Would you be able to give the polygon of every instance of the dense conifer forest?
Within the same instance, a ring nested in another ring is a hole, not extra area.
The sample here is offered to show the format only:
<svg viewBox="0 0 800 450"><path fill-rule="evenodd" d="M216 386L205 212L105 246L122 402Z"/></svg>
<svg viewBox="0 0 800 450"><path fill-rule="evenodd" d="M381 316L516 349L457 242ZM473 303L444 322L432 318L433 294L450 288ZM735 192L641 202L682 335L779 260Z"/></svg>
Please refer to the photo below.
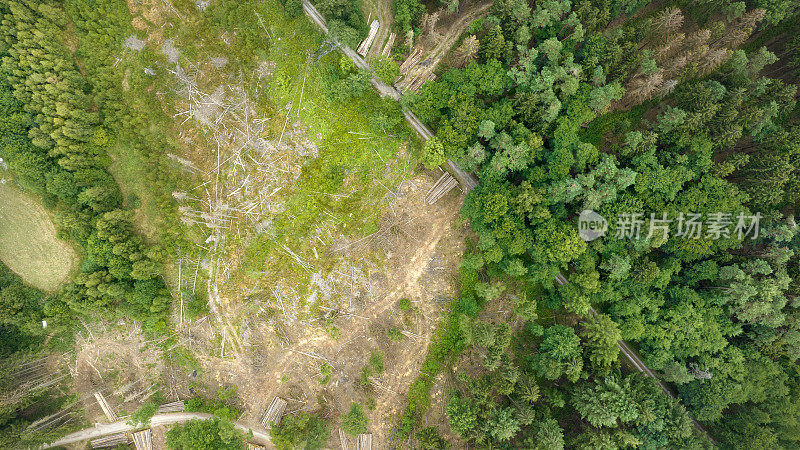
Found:
<svg viewBox="0 0 800 450"><path fill-rule="evenodd" d="M463 213L479 237L462 265L462 297L457 305L460 335L456 349L481 354L479 374L460 377L460 387L447 405L452 430L478 446L515 442L542 449L562 445L591 448L640 447L690 448L705 445L693 435L687 413L705 425L724 448L791 448L798 443L798 337L797 226L794 217L800 189L796 177L800 143L798 121L796 36L798 17L790 2L676 2L655 6L639 1L552 1L528 3L496 0L478 35L481 51L463 68L450 69L409 99L410 107L435 130L446 156L477 172L481 184L466 197ZM635 343L646 363L677 393L678 402L619 366L618 338ZM476 320L483 306L509 290L516 302L516 327ZM608 230L602 239L584 243L575 231L579 214L590 209L608 219ZM756 213L760 216L758 238L743 237ZM704 218L707 229L692 228L689 213ZM571 283L562 285L553 280L562 271ZM578 430L562 424L580 422Z"/></svg>

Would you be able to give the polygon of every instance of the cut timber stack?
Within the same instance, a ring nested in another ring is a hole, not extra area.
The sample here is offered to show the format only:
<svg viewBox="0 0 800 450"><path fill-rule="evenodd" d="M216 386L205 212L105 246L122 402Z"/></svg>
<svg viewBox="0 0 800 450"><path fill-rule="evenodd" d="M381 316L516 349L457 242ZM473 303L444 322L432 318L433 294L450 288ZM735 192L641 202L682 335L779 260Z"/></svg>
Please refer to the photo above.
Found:
<svg viewBox="0 0 800 450"><path fill-rule="evenodd" d="M458 185L458 181L447 172L445 172L428 192L425 197L425 200L428 205L432 205Z"/></svg>
<svg viewBox="0 0 800 450"><path fill-rule="evenodd" d="M396 33L391 33L382 51L382 56L389 56L394 43L396 37Z"/></svg>
<svg viewBox="0 0 800 450"><path fill-rule="evenodd" d="M162 405L158 407L157 413L162 414L160 413L179 412L183 412L185 408L185 405L183 401L178 401L174 402L168 403Z"/></svg>
<svg viewBox="0 0 800 450"><path fill-rule="evenodd" d="M270 422L277 424L279 424L281 419L284 414L287 405L287 401L279 397L275 396L272 400L261 422L262 426L269 427Z"/></svg>
<svg viewBox="0 0 800 450"><path fill-rule="evenodd" d="M368 434L360 434L357 439L357 443L356 450L372 450L372 433Z"/></svg>
<svg viewBox="0 0 800 450"><path fill-rule="evenodd" d="M374 20L370 25L369 33L366 39L361 43L357 49L357 51L360 55L365 56L368 52L375 38L380 27L378 20Z"/></svg>
<svg viewBox="0 0 800 450"><path fill-rule="evenodd" d="M400 66L400 70L401 74L406 75L409 70L418 63L421 58L422 53L419 49L415 49L409 56Z"/></svg>
<svg viewBox="0 0 800 450"><path fill-rule="evenodd" d="M98 403L110 422L114 422L118 420L118 417L113 410L106 400L102 393L98 392L95 392L94 395Z"/></svg>
<svg viewBox="0 0 800 450"><path fill-rule="evenodd" d="M342 450L349 450L348 441L348 440L346 435L341 428L339 428L338 431L340 441Z"/></svg>
<svg viewBox="0 0 800 450"><path fill-rule="evenodd" d="M406 90L412 90L416 91L424 82L435 79L435 76L432 71L427 70L433 62L431 56L422 60L424 54L419 49L415 49L409 56L400 66L400 71L403 78L401 82L396 85L401 86Z"/></svg>
<svg viewBox="0 0 800 450"><path fill-rule="evenodd" d="M248 450L265 450L265 447L261 445L250 443L248 441L247 446Z"/></svg>
<svg viewBox="0 0 800 450"><path fill-rule="evenodd" d="M432 72L426 74L415 78L406 86L408 90L414 91L416 92L425 82L429 81L433 81L436 79L436 75Z"/></svg>
<svg viewBox="0 0 800 450"><path fill-rule="evenodd" d="M133 433L132 437L136 448L136 450L152 450L152 440L151 429L146 429L141 431Z"/></svg>
<svg viewBox="0 0 800 450"><path fill-rule="evenodd" d="M115 447L119 445L128 443L128 438L125 432L121 432L123 433L118 433L101 437L90 441L91 448L102 448Z"/></svg>

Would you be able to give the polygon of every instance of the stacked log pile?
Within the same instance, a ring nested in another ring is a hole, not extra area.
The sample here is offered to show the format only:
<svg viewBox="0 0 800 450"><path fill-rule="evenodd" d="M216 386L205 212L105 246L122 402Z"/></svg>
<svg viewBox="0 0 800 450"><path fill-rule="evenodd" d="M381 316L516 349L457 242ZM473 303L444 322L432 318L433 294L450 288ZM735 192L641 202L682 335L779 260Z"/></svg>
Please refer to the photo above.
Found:
<svg viewBox="0 0 800 450"><path fill-rule="evenodd" d="M445 171L425 196L425 204L432 205L441 198L448 193L458 185L458 181L448 172Z"/></svg>

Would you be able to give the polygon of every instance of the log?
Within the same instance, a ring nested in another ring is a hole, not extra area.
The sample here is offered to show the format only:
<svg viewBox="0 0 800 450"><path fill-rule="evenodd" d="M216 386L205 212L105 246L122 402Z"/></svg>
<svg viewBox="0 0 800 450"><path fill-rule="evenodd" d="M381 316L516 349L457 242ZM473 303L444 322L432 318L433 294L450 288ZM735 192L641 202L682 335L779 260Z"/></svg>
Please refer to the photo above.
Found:
<svg viewBox="0 0 800 450"><path fill-rule="evenodd" d="M387 41L382 50L382 56L389 56L394 43L396 37L396 33L391 33Z"/></svg>
<svg viewBox="0 0 800 450"><path fill-rule="evenodd" d="M185 409L185 403L182 401L174 401L176 402L167 403L160 406L157 411L158 414L164 413L175 412L183 412Z"/></svg>
<svg viewBox="0 0 800 450"><path fill-rule="evenodd" d="M422 53L419 49L415 49L403 63L401 64L400 69L401 73L405 74L408 70L418 62L422 55Z"/></svg>
<svg viewBox="0 0 800 450"><path fill-rule="evenodd" d="M100 448L115 447L121 444L128 444L128 437L126 433L123 432L114 434L101 437L90 441L91 448Z"/></svg>
<svg viewBox="0 0 800 450"><path fill-rule="evenodd" d="M99 391L94 393L94 395L104 413L107 417L110 422L116 422L118 419L118 417L113 410L106 400L102 393L101 394Z"/></svg>
<svg viewBox="0 0 800 450"><path fill-rule="evenodd" d="M365 56L368 52L380 27L378 20L373 20L370 26L369 34L365 40L361 43L357 49L357 51L360 55Z"/></svg>
<svg viewBox="0 0 800 450"><path fill-rule="evenodd" d="M357 439L357 443L356 450L372 450L372 433L366 434L360 434Z"/></svg>
<svg viewBox="0 0 800 450"><path fill-rule="evenodd" d="M136 450L152 450L152 439L151 430L149 428L132 434L133 439Z"/></svg>
<svg viewBox="0 0 800 450"><path fill-rule="evenodd" d="M269 406L266 411L264 416L261 421L262 426L266 428L270 427L270 422L277 424L279 424L281 419L285 412L287 404L287 401L277 396L274 396Z"/></svg>
<svg viewBox="0 0 800 450"><path fill-rule="evenodd" d="M455 178L451 178L444 186L443 185L435 197L431 198L430 204L434 204L437 201L443 197L456 187L458 186L458 182Z"/></svg>
<svg viewBox="0 0 800 450"><path fill-rule="evenodd" d="M451 190L457 186L458 182L449 172L445 172L431 188L425 196L425 200L428 205L432 205Z"/></svg>

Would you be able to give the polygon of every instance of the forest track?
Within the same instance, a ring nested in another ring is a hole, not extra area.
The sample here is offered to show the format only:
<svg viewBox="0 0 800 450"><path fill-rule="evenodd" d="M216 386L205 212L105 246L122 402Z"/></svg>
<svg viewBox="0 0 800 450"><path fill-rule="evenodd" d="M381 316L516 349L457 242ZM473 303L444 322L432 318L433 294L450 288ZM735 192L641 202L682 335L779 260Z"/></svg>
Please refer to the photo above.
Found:
<svg viewBox="0 0 800 450"><path fill-rule="evenodd" d="M50 448L72 444L93 439L103 436L116 433L132 431L142 427L136 427L127 423L126 418L112 423L104 424L99 424L93 427L84 429L67 435L51 443L43 445L42 448ZM150 423L150 427L170 425L178 423L182 423L194 419L206 420L218 417L212 414L202 413L192 413L182 412L180 413L169 413L157 414L152 417ZM252 427L239 422L233 422L235 428L240 431L247 433L252 432L253 436L252 440L264 444L272 444L267 431L257 427Z"/></svg>

